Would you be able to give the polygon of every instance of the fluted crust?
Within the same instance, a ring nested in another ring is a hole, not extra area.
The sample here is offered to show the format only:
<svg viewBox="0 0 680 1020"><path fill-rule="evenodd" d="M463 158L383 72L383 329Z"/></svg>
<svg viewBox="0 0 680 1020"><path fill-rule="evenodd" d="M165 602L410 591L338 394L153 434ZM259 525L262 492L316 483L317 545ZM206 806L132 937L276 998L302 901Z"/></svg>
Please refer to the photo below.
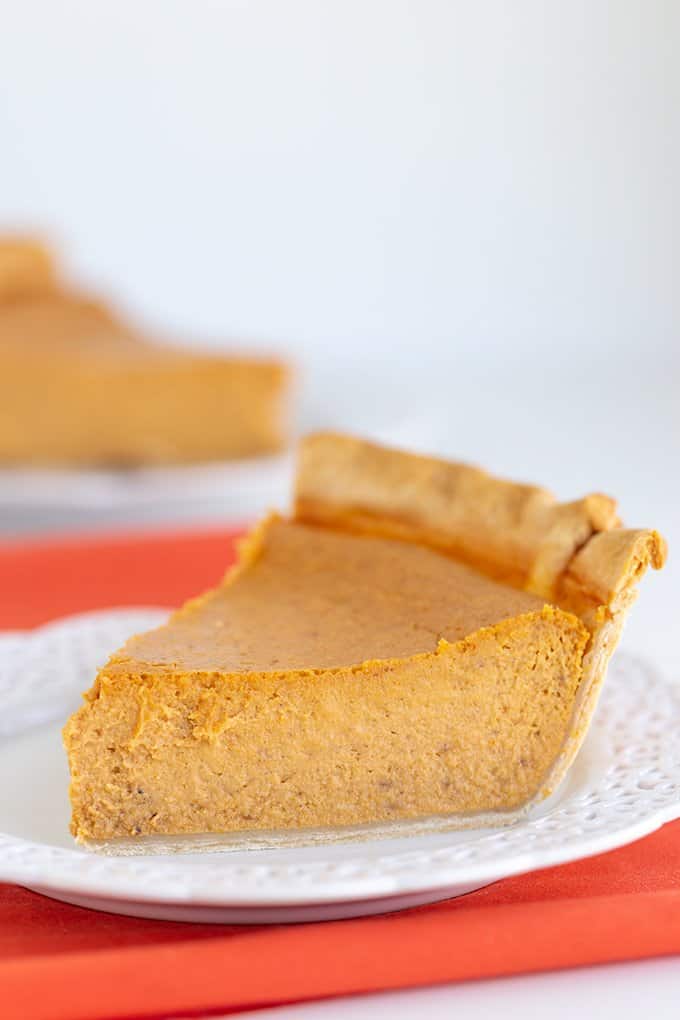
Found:
<svg viewBox="0 0 680 1020"><path fill-rule="evenodd" d="M666 560L667 544L656 530L622 528L614 499L600 493L562 504L546 489L499 479L476 467L390 449L357 438L329 433L316 433L302 442L295 498L295 517L310 523L388 536L433 546L499 580L538 595L579 617L592 635L583 659L583 674L569 733L562 750L535 800L544 798L559 784L585 737L610 660L628 612L637 595L637 584L648 567L660 569Z"/></svg>

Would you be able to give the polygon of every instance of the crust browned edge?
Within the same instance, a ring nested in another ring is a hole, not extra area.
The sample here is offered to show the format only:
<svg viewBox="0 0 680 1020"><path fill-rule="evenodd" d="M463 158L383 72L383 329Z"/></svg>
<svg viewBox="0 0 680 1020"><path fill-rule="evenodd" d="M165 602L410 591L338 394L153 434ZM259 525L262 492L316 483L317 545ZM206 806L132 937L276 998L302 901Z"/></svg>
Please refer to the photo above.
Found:
<svg viewBox="0 0 680 1020"><path fill-rule="evenodd" d="M526 811L535 802L548 796L560 783L582 743L594 711L610 657L618 641L627 612L636 598L636 585L648 566L662 568L667 546L657 531L622 529L613 499L597 493L574 502L560 503L545 489L498 479L475 467L398 451L349 436L319 432L302 440L295 493L295 518L303 522L398 538L434 547L503 582L528 591L578 615L591 635L583 661L583 674L567 739L536 797L520 811L503 817L507 823Z"/></svg>
<svg viewBox="0 0 680 1020"><path fill-rule="evenodd" d="M53 293L56 289L56 284L53 260L47 248L35 239L18 237L0 237L0 302L9 301Z"/></svg>

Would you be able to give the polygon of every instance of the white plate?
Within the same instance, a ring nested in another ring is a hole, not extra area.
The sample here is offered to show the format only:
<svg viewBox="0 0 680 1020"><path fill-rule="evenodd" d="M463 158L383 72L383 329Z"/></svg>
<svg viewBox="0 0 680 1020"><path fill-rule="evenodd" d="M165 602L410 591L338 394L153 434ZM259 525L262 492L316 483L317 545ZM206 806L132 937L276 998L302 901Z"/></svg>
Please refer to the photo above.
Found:
<svg viewBox="0 0 680 1020"><path fill-rule="evenodd" d="M237 504L239 520L244 520L261 511L263 506L285 504L289 492L294 460L290 455L247 460L190 465L112 470L95 469L89 470L79 469L0 468L0 511L57 509L83 511L136 510L169 503L181 504L223 500L227 496Z"/></svg>
<svg viewBox="0 0 680 1020"><path fill-rule="evenodd" d="M382 831L362 831L363 840L310 843L264 849L238 848L217 852L156 853L145 856L105 856L77 847L68 833L67 768L59 732L62 721L78 702L78 693L90 683L97 665L131 632L157 624L165 616L161 610L117 610L71 618L27 634L0 634L0 696L3 706L0 740L0 880L17 882L62 900L109 911L170 920L261 923L328 919L388 911L461 894L505 877L603 852L639 838L680 815L680 688L663 681L648 665L621 654L614 661L590 735L561 790L525 819L509 828L448 832L401 824Z"/></svg>

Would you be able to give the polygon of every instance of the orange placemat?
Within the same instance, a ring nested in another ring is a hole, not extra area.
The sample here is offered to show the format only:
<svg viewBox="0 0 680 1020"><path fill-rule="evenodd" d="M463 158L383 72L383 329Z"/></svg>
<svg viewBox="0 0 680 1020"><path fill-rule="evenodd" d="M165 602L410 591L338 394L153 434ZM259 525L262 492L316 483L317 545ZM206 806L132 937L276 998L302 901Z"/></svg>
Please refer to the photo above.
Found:
<svg viewBox="0 0 680 1020"><path fill-rule="evenodd" d="M0 885L0 1015L7 1020L103 1020L204 1015L313 998L676 953L680 952L680 821L625 848L584 861L506 880L462 898L383 917L296 926L251 927L190 925L125 918L67 906L14 886ZM197 533L58 541L0 546L0 628L30 627L67 613L126 604L174 605L218 580L233 557L233 532Z"/></svg>

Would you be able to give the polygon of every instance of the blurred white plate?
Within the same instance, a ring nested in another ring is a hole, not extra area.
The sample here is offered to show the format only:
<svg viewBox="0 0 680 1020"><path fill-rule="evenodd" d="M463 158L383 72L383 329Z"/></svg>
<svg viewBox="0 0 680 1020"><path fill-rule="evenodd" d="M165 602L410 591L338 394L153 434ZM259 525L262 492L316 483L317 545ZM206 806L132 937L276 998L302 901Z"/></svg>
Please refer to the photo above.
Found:
<svg viewBox="0 0 680 1020"><path fill-rule="evenodd" d="M224 499L226 494L236 495L246 516L271 503L285 504L290 490L293 467L293 455L286 455L237 461L182 466L111 470L40 469L36 468L0 469L0 510L45 509L71 509L76 511L119 510L125 511L168 502L182 504Z"/></svg>
<svg viewBox="0 0 680 1020"><path fill-rule="evenodd" d="M0 737L0 881L17 882L59 899L112 912L174 920L225 923L273 923L338 918L383 912L457 896L502 878L602 852L635 840L680 815L680 687L664 682L650 667L624 655L616 656L592 730L571 772L557 794L522 821L508 828L443 832L441 820L365 828L349 839L346 832L300 833L301 845L290 846L290 835L258 834L230 839L232 850L207 853L215 839L188 840L185 852L155 852L142 856L105 856L77 847L68 833L68 771L59 733L62 722L79 701L78 693L90 684L96 668L129 633L157 624L166 616L161 610L119 610L74 617L26 634L0 634L0 696L4 708Z"/></svg>

